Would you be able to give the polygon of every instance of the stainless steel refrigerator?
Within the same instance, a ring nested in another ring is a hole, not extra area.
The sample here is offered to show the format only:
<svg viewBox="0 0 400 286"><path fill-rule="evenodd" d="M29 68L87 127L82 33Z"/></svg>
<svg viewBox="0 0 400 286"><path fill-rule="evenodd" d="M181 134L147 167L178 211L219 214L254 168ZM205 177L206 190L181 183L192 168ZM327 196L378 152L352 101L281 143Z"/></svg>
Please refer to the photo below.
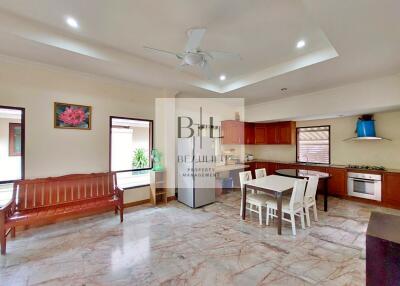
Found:
<svg viewBox="0 0 400 286"><path fill-rule="evenodd" d="M180 138L177 142L177 152L178 156L177 171L178 201L183 203L193 208L197 208L215 202L215 140L207 137L198 137L194 136L190 138Z"/></svg>

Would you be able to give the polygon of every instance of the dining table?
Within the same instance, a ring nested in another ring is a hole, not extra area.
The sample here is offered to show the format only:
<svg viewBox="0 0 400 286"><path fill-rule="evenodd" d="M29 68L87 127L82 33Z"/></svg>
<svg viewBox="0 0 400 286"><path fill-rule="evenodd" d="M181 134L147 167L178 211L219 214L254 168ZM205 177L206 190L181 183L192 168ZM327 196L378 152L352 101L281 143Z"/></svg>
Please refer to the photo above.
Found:
<svg viewBox="0 0 400 286"><path fill-rule="evenodd" d="M277 221L278 219L277 227L277 231L278 235L282 235L282 197L283 193L290 191L293 189L295 182L298 179L286 176L272 175L261 177L261 178L250 180L245 183L243 187L242 204L243 207L242 212L242 220L245 220L246 216L246 201L247 191L250 190L258 191L266 193L276 198L277 202Z"/></svg>
<svg viewBox="0 0 400 286"><path fill-rule="evenodd" d="M275 170L275 174L282 176L284 176L294 178L307 178L310 176L318 176L321 182L322 180L323 182L324 204L324 211L327 212L328 210L328 201L329 185L328 181L331 177L332 176L328 173L312 170L307 170L299 168L294 168L296 169L281 169Z"/></svg>

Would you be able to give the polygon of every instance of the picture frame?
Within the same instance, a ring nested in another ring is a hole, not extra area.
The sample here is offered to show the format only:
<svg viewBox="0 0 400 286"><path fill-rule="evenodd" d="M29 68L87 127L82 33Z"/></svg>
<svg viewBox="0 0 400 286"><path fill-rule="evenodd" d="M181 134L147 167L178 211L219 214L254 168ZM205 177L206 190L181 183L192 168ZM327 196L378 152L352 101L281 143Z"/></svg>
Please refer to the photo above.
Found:
<svg viewBox="0 0 400 286"><path fill-rule="evenodd" d="M90 106L75 104L64 103L58 102L54 102L54 128L67 129L87 130L91 130L92 107Z"/></svg>

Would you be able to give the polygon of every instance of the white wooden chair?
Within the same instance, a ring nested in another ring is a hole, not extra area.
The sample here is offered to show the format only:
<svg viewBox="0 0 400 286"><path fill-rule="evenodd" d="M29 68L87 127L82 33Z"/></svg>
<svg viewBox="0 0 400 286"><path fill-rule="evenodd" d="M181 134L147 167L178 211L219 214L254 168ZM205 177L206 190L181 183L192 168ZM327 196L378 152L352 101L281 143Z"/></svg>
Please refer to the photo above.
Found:
<svg viewBox="0 0 400 286"><path fill-rule="evenodd" d="M265 168L261 168L259 169L255 169L255 175L256 179L263 177L266 177L267 175L266 170Z"/></svg>
<svg viewBox="0 0 400 286"><path fill-rule="evenodd" d="M256 179L260 178L268 176L267 175L267 173L265 168L258 168L260 169L255 169L255 175ZM273 214L275 214L275 211L273 211Z"/></svg>
<svg viewBox="0 0 400 286"><path fill-rule="evenodd" d="M304 213L303 206L304 194L307 182L307 180L299 179L295 181L294 187L290 199L291 200L283 199L282 204L282 220L286 221L291 222L292 230L293 235L296 236L295 215L299 215L301 222L301 227L305 230ZM277 204L276 200L271 198L267 200L266 223L269 226L269 217L278 217L272 212L273 210L277 211ZM290 215L290 219L283 218L285 213Z"/></svg>
<svg viewBox="0 0 400 286"><path fill-rule="evenodd" d="M319 177L317 176L309 176L307 186L304 198L304 206L307 224L308 228L309 227L311 226L310 221L309 207L313 207L314 221L318 221L317 211L316 202L316 194L318 186Z"/></svg>
<svg viewBox="0 0 400 286"><path fill-rule="evenodd" d="M256 194L252 189L250 194L250 190L248 187L246 195L246 209L259 215L259 222L261 226L262 224L262 207L266 207L265 206L267 199L267 195L263 194ZM248 181L252 180L252 176L251 171L245 171L239 173L240 184L241 188L241 194L243 197L244 188L244 184ZM242 215L243 209L242 199L241 202L240 215ZM248 203L249 207L247 207Z"/></svg>

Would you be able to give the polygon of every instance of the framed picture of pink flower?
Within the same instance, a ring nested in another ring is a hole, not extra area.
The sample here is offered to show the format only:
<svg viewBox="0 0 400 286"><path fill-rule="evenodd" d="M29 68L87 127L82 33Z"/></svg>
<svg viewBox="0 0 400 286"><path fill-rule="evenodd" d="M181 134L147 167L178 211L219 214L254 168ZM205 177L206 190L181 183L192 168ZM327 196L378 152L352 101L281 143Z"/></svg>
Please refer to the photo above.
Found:
<svg viewBox="0 0 400 286"><path fill-rule="evenodd" d="M91 130L91 116L92 110L91 106L78 105L74 104L61 103L55 102L54 105L54 127L57 128L76 129L87 130Z"/></svg>

